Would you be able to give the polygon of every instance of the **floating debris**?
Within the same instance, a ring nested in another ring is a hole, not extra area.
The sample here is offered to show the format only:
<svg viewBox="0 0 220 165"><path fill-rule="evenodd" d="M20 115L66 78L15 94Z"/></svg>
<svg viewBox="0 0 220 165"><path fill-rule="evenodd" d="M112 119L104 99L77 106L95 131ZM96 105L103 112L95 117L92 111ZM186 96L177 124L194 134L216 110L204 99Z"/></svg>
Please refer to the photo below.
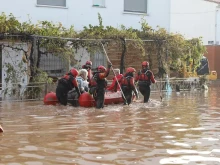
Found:
<svg viewBox="0 0 220 165"><path fill-rule="evenodd" d="M1 125L0 126L0 133L3 133L3 129Z"/></svg>

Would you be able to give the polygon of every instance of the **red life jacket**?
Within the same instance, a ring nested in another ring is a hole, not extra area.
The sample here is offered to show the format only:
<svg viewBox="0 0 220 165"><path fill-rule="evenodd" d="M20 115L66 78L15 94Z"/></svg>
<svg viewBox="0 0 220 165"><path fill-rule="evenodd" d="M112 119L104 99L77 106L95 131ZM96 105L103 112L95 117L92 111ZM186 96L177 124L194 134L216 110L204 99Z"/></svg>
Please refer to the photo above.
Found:
<svg viewBox="0 0 220 165"><path fill-rule="evenodd" d="M141 81L150 81L150 78L152 74L148 69L147 71L143 72L144 71L139 71L138 74L138 80Z"/></svg>
<svg viewBox="0 0 220 165"><path fill-rule="evenodd" d="M58 84L59 83L64 85L70 90L75 87L77 87L77 83L75 79L76 78L71 75L65 75L60 79L58 80Z"/></svg>
<svg viewBox="0 0 220 165"><path fill-rule="evenodd" d="M120 80L120 82L121 86L125 86L129 88L132 88L131 84L133 84L131 82L133 78L134 77L128 76L124 77L123 76Z"/></svg>
<svg viewBox="0 0 220 165"><path fill-rule="evenodd" d="M152 79L152 75L153 75L151 71L150 70L146 70L145 72L145 70L141 70L140 72L139 70L136 81L138 80L138 85L147 85L145 84L150 85L151 85L152 81L154 82L155 81L153 77Z"/></svg>

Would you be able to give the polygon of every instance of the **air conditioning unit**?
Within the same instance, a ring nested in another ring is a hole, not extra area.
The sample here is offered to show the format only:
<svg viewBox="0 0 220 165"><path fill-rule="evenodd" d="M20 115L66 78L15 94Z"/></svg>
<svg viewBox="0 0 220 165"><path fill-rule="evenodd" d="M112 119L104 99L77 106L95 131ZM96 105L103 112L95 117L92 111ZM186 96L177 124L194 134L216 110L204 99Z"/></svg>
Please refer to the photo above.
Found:
<svg viewBox="0 0 220 165"><path fill-rule="evenodd" d="M214 41L208 41L208 45L214 45Z"/></svg>

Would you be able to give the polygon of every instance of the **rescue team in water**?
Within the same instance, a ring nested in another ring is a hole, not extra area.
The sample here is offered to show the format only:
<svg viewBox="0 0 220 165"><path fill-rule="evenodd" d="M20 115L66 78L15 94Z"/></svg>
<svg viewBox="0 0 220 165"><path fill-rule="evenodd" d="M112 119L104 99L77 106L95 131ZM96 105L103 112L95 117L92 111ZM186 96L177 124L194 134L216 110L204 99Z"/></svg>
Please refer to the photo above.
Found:
<svg viewBox="0 0 220 165"><path fill-rule="evenodd" d="M139 98L138 91L135 84L137 84L141 93L144 97L144 103L148 103L151 91L150 87L151 83L155 83L154 75L150 69L149 71L149 63L146 61L142 62L142 68L135 77L136 70L134 69L136 68L128 67L125 74L120 74L120 69L114 69L113 71L115 75L113 79L112 84L107 88L107 78L110 72L112 65L110 62L107 69L101 65L97 67L96 71L92 72L91 68L92 66L92 61L87 61L85 65L83 65L81 70L78 71L77 69L73 68L61 78L58 80L58 84L56 90L56 95L59 103L66 106L68 102L74 106L79 106L78 100L81 94L85 92L89 92L93 97L95 101L97 110L104 107L105 93L106 90L114 92L121 90L123 100L125 105L128 104L128 105L132 102L133 94L134 93L137 99Z"/></svg>

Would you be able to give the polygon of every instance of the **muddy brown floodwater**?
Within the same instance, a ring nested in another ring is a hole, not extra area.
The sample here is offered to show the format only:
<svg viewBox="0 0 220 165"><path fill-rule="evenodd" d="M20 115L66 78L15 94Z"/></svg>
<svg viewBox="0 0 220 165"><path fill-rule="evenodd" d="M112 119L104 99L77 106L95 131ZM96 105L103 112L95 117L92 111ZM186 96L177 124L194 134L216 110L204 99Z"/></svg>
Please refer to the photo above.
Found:
<svg viewBox="0 0 220 165"><path fill-rule="evenodd" d="M4 102L0 103L0 124L4 129L4 133L0 133L0 165L64 165L68 164L75 165L130 165L189 164L191 165L198 164L202 165L207 164L214 165L220 164L220 97L219 88L213 87L206 91L194 91L177 93L175 92L163 94L163 102L160 102L160 95L156 93L152 93L151 102L147 104L139 103L134 103L130 106L114 105L108 106L101 110L82 108L76 108L69 106L44 106L42 102Z"/></svg>

